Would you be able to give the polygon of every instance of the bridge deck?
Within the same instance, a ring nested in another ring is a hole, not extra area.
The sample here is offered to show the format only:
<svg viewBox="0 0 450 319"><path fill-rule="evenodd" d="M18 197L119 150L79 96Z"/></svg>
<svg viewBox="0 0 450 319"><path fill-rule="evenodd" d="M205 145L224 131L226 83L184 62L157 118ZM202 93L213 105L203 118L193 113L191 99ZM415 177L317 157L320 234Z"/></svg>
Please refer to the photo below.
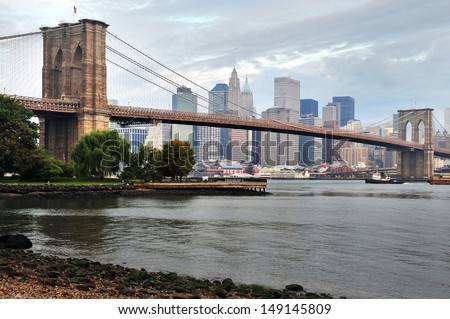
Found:
<svg viewBox="0 0 450 319"><path fill-rule="evenodd" d="M225 127L242 129L275 132L298 135L310 136L329 139L346 140L360 143L383 146L388 148L399 149L403 149L407 148L419 150L424 150L424 145L393 138L380 137L375 135L351 132L342 130L316 127L308 125L295 124L269 119L257 119L246 117L233 117L229 116L177 111L171 111L148 108L143 108L109 105L109 115L112 121L146 122L157 121L168 123L220 127ZM30 109L36 112L44 112L67 113L77 114L81 111L79 102L63 100L44 99L25 97L14 97L21 101ZM450 149L438 147L434 147L434 154L437 156L450 158Z"/></svg>

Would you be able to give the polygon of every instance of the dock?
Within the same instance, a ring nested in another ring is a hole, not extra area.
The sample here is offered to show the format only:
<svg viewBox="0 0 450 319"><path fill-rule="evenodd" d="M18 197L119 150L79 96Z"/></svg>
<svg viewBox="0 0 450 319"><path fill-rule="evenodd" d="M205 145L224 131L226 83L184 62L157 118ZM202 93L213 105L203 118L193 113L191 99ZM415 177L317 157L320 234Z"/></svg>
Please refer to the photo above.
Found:
<svg viewBox="0 0 450 319"><path fill-rule="evenodd" d="M132 185L139 189L158 190L226 190L239 190L246 191L261 192L265 193L267 185L267 181L241 181L237 182L227 181L208 181L204 182L177 182L135 183Z"/></svg>

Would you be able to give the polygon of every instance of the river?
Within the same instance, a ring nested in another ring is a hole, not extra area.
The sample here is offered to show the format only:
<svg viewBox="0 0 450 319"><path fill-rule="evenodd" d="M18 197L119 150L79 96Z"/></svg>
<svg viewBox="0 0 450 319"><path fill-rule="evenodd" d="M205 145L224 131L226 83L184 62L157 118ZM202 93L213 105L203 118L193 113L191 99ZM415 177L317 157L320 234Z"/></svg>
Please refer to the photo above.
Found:
<svg viewBox="0 0 450 319"><path fill-rule="evenodd" d="M279 288L291 283L301 283L308 291L323 292L354 298L450 298L450 186L432 186L424 183L396 185L378 185L366 184L362 181L347 181L275 180L269 181L268 190L273 194L266 196L166 196L161 197L95 196L49 198L35 197L0 198L0 233L24 233L34 242L33 251L65 257L83 257L98 261L154 271L175 272L200 278L217 279L231 278L236 282L246 284L258 284Z"/></svg>

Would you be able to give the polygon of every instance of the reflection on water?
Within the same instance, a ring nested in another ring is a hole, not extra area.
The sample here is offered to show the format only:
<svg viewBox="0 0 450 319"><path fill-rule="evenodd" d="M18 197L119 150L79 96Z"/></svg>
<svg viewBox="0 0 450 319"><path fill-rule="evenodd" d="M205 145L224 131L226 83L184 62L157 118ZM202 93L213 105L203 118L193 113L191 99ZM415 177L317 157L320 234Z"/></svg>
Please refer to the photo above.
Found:
<svg viewBox="0 0 450 319"><path fill-rule="evenodd" d="M310 290L357 297L375 297L450 298L450 217L448 212L450 193L448 188L419 184L389 185L367 185L363 182L327 181L270 181L268 190L274 195L262 197L202 196L124 197L116 195L106 197L94 196L49 198L23 197L0 199L0 233L23 232L33 240L35 251L63 256L83 257L157 271L171 271L203 278L233 278L236 282L265 284L278 288L290 283L301 283Z"/></svg>

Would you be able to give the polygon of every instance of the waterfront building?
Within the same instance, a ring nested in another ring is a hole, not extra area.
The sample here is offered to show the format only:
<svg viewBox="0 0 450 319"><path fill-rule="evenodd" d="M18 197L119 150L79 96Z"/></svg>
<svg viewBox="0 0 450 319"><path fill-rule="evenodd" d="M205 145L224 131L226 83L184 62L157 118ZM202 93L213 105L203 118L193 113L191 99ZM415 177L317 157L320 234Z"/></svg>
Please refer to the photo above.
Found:
<svg viewBox="0 0 450 319"><path fill-rule="evenodd" d="M318 117L318 101L317 101L313 99L301 99L300 102L300 116L301 118L310 116L311 115L314 117Z"/></svg>
<svg viewBox="0 0 450 319"><path fill-rule="evenodd" d="M364 146L353 146L349 147L342 147L339 151L340 154L342 158L347 164L348 166L353 167L363 167L368 166L369 163L368 158L368 147Z"/></svg>
<svg viewBox="0 0 450 319"><path fill-rule="evenodd" d="M178 88L177 89L177 93L172 95L172 110L177 111L191 112L196 113L198 106L197 96L192 93L191 89L183 86ZM172 139L177 139L183 141L189 141L192 146L194 143L194 135L195 127L192 125L172 124Z"/></svg>
<svg viewBox="0 0 450 319"><path fill-rule="evenodd" d="M339 125L342 126L346 125L349 120L355 119L355 99L350 96L334 96L332 102L335 103L339 103L340 105L340 109L339 118L340 122Z"/></svg>

